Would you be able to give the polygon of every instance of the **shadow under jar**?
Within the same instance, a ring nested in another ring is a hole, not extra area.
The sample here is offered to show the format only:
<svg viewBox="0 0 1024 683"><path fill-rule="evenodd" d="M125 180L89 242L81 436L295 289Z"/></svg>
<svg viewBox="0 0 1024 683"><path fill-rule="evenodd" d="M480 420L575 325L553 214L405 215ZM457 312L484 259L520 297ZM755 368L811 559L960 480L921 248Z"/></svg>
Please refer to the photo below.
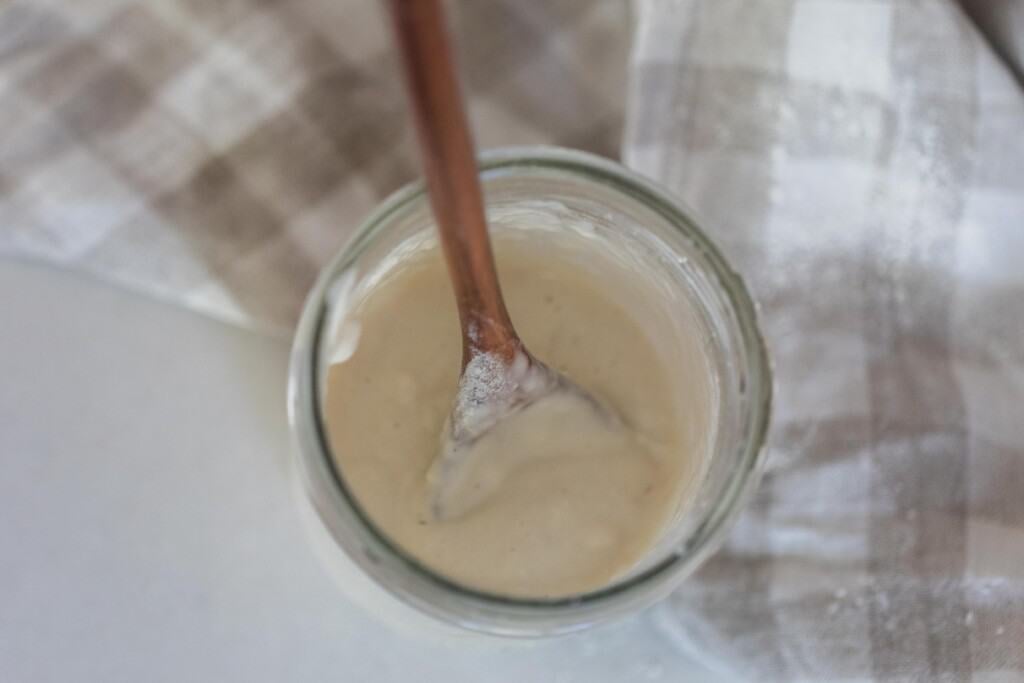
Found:
<svg viewBox="0 0 1024 683"><path fill-rule="evenodd" d="M332 445L325 419L327 376L338 346L355 341L337 338L360 298L418 246L429 245L435 229L422 183L407 186L387 199L360 228L354 238L324 270L306 303L293 345L289 387L289 411L303 485L330 540L332 555L376 587L387 607L426 615L457 628L497 635L542 636L568 632L642 609L668 594L719 545L730 524L756 485L770 410L771 376L766 350L757 325L755 308L743 283L682 206L662 189L615 163L579 152L555 148L515 148L486 152L479 165L492 231L499 245L501 232L527 226L548 231L546 239L558 240L560 233L581 235L644 274L660 294L637 304L657 307L669 326L685 327L707 361L707 409L691 481L682 500L631 568L590 592L547 598L520 597L480 589L431 568L384 532L360 502Z"/></svg>

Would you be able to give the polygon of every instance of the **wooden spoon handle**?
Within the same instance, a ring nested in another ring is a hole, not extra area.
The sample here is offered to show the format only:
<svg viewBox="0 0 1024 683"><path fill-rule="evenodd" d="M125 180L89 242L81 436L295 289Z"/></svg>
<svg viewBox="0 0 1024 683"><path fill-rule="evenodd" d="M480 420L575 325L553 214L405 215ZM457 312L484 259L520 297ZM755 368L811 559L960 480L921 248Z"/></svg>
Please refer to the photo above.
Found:
<svg viewBox="0 0 1024 683"><path fill-rule="evenodd" d="M464 340L464 363L468 361L474 351L493 351L511 354L521 345L510 320L501 294L488 233L473 145L447 35L441 0L388 0L419 140L423 165L433 211L456 297Z"/></svg>

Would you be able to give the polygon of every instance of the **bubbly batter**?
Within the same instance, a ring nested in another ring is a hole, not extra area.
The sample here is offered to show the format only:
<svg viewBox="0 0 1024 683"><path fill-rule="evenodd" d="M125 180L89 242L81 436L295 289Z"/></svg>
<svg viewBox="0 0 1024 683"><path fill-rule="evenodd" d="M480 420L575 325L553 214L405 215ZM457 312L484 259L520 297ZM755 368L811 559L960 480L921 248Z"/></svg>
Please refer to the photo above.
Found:
<svg viewBox="0 0 1024 683"><path fill-rule="evenodd" d="M397 544L439 573L474 588L517 597L558 597L600 588L632 570L658 540L667 522L685 506L687 490L700 474L707 449L713 385L698 337L672 325L666 312L679 304L666 300L662 289L584 240L497 235L494 246L503 291L513 321L525 344L535 355L598 398L622 417L619 426L603 425L570 401L541 402L496 426L469 484L461 487L454 514L438 520L432 513L430 473L457 387L461 357L459 323L443 260L437 248L414 249L351 301L339 333L337 361L330 366L325 393L325 419L332 451L346 483L373 522Z"/></svg>

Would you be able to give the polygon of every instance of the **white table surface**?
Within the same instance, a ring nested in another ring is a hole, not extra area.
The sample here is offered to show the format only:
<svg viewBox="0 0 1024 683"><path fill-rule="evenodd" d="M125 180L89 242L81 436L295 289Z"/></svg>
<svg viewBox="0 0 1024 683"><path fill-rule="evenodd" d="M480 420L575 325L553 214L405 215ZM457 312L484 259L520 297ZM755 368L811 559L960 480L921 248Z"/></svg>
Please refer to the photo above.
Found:
<svg viewBox="0 0 1024 683"><path fill-rule="evenodd" d="M714 680L681 654L665 615L656 608L629 620L572 637L527 643L473 642L444 645L390 629L347 601L311 549L292 490L284 403L287 341L245 332L110 286L44 267L0 260L0 652L0 681L41 683L47 681L571 681Z"/></svg>

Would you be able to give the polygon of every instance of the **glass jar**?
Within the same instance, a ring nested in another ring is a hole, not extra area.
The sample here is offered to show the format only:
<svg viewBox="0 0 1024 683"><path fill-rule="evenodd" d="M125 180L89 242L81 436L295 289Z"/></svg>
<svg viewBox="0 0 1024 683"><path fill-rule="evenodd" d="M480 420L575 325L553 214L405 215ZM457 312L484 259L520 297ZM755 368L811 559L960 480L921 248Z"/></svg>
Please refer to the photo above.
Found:
<svg viewBox="0 0 1024 683"><path fill-rule="evenodd" d="M456 583L432 571L389 540L362 511L333 459L320 412L328 359L329 332L339 311L335 293L375 270L403 242L434 229L423 184L409 185L388 198L362 225L352 240L322 273L306 303L293 345L289 387L290 422L297 445L299 469L307 494L330 537L336 559L359 571L357 600L366 604L368 591L379 593L369 607L375 612L413 609L456 627L490 634L540 636L571 631L646 607L671 592L721 543L728 527L756 485L770 409L771 373L754 306L744 284L682 206L664 190L614 162L576 151L545 147L496 150L484 154L479 167L489 212L519 208L560 229L587 229L646 244L651 264L669 274L672 285L696 309L715 385L710 450L699 483L691 490L692 502L675 517L635 569L611 585L591 593L556 599L521 599L485 593Z"/></svg>

